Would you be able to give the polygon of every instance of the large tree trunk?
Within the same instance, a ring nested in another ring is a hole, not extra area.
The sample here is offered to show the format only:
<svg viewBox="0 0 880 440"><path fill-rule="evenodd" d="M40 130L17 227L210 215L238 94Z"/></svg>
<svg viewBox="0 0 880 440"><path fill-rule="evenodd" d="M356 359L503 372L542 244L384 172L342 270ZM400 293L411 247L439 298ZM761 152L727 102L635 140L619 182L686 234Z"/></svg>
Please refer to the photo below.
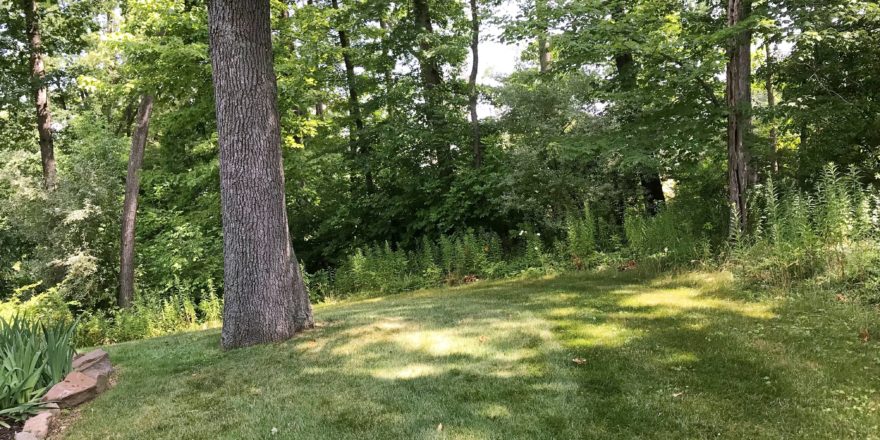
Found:
<svg viewBox="0 0 880 440"><path fill-rule="evenodd" d="M479 64L479 52L478 54L480 19L478 5L478 0L470 0L470 5L472 18L471 22L472 34L471 42L472 60L472 64L469 79L469 107L471 127L471 138L474 157L474 167L479 168L482 163L482 150L480 128L477 111L478 97L477 80Z"/></svg>
<svg viewBox="0 0 880 440"><path fill-rule="evenodd" d="M54 155L53 135L51 128L51 119L48 90L45 80L45 69L43 59L43 48L38 5L36 0L25 0L25 11L26 29L30 47L30 59L32 87L37 117L37 128L39 135L39 140L44 187L48 190L53 190L56 185L56 163Z"/></svg>
<svg viewBox="0 0 880 440"><path fill-rule="evenodd" d="M373 192L373 181L369 158L369 148L363 138L364 124L361 114L359 98L356 81L355 70L350 51L350 41L347 34L344 30L338 29L338 36L345 69L346 83L348 90L348 102L349 112L352 123L351 132L349 137L351 156L357 162L361 162L365 181L365 188L367 193ZM338 0L331 0L331 5L335 10L339 11Z"/></svg>
<svg viewBox="0 0 880 440"><path fill-rule="evenodd" d="M274 73L270 29L270 9L268 0L212 0L209 4L209 28L220 152L220 182L224 244L224 320L221 337L221 345L227 349L287 339L297 331L312 326L311 311L304 306L308 301L291 245L285 201L276 82Z"/></svg>
<svg viewBox="0 0 880 440"><path fill-rule="evenodd" d="M429 143L435 151L437 163L442 177L447 178L452 175L452 153L450 145L446 140L446 124L440 88L442 84L442 74L433 51L432 37L433 31L428 0L413 0L414 25L419 35L418 40L419 49L417 55L422 83L426 97L426 116L429 127L433 132Z"/></svg>
<svg viewBox="0 0 880 440"><path fill-rule="evenodd" d="M747 193L753 179L749 165L750 155L748 143L751 131L751 92L750 88L751 56L750 49L751 31L742 31L730 40L728 51L726 98L728 107L728 187L729 203L738 216L739 224L730 226L746 232L748 224ZM733 27L738 25L749 16L750 6L749 0L728 0L728 26Z"/></svg>
<svg viewBox="0 0 880 440"><path fill-rule="evenodd" d="M119 288L117 303L119 307L126 308L131 306L134 297L135 243L135 231L139 186L139 179L143 161L153 103L153 97L149 95L143 95L136 117L137 125L132 139L126 181L122 218L120 271Z"/></svg>

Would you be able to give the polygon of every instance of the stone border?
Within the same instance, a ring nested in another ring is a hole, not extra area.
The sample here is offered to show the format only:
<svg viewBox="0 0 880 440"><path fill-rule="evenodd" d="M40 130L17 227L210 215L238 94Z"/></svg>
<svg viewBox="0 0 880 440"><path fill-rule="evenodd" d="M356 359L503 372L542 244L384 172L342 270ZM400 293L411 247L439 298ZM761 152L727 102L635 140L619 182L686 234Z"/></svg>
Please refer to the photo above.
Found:
<svg viewBox="0 0 880 440"><path fill-rule="evenodd" d="M82 355L75 357L72 364L72 371L60 382L54 385L41 400L46 403L45 408L26 421L21 432L15 434L15 440L44 440L57 422L61 408L71 408L91 400L99 394L105 391L109 385L109 378L113 371L108 354L101 348Z"/></svg>

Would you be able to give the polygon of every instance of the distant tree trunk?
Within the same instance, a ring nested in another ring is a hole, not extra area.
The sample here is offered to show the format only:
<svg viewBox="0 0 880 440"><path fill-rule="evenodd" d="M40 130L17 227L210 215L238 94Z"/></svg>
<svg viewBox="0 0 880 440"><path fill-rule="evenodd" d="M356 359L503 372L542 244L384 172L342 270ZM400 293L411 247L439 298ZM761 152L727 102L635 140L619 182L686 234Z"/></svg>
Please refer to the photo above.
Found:
<svg viewBox="0 0 880 440"><path fill-rule="evenodd" d="M652 216L657 214L665 200L662 185L662 181L658 171L654 168L645 170L639 172L639 179L642 189L645 206L647 214ZM627 52L622 52L614 56L620 89L625 92L631 92L637 89L637 78L638 70L633 55ZM625 108L623 117L625 121L632 122L635 118L635 109L629 108Z"/></svg>
<svg viewBox="0 0 880 440"><path fill-rule="evenodd" d="M383 81L386 89L386 93L391 90L392 86L392 68L383 68L382 74L383 76ZM389 25L385 17L379 19L379 24L380 28L383 32L383 39L387 37L386 33L389 31ZM391 56L383 40L383 47L382 51L385 58L390 58Z"/></svg>
<svg viewBox="0 0 880 440"><path fill-rule="evenodd" d="M227 349L287 339L297 331L312 326L311 310L304 307L308 300L291 244L285 200L276 81L273 67L269 1L213 0L209 4L209 29L220 153L220 184L224 246L224 306L221 345Z"/></svg>
<svg viewBox="0 0 880 440"><path fill-rule="evenodd" d="M549 71L551 62L550 47L547 34L546 11L546 0L536 0L535 6L536 8L536 15L539 22L539 29L537 39L538 58L539 64L539 70L541 73L545 73Z"/></svg>
<svg viewBox="0 0 880 440"><path fill-rule="evenodd" d="M363 140L364 123L361 113L354 66L350 51L350 41L347 34L344 30L338 29L339 44L342 54L348 91L348 104L350 117L353 125L349 137L350 148L352 157L355 161L362 162L366 190L367 194L373 192L373 180L369 160L369 147ZM331 0L331 5L335 10L339 11L338 0Z"/></svg>
<svg viewBox="0 0 880 440"><path fill-rule="evenodd" d="M726 94L728 110L728 191L730 207L736 210L740 224L731 226L746 232L748 225L747 193L753 178L749 165L750 154L748 145L751 131L751 92L750 88L751 56L750 50L751 32L746 30L738 33L729 43L726 82ZM728 27L735 27L747 18L750 11L750 0L728 0Z"/></svg>
<svg viewBox="0 0 880 440"><path fill-rule="evenodd" d="M414 25L419 35L419 50L417 56L420 69L420 74L426 97L426 115L430 128L433 132L428 144L432 144L436 154L438 168L442 177L447 178L452 175L452 154L451 147L446 138L446 126L443 105L439 90L442 83L442 74L434 54L432 40L434 32L430 16L430 10L428 0L413 0Z"/></svg>
<svg viewBox="0 0 880 440"><path fill-rule="evenodd" d="M45 69L43 59L43 48L38 5L36 0L25 0L25 9L24 7L27 34L30 46L31 86L35 102L43 178L44 187L48 190L54 190L56 183L56 164L54 153L53 136L51 126L51 119L48 90L45 80Z"/></svg>
<svg viewBox="0 0 880 440"><path fill-rule="evenodd" d="M777 174L779 170L778 155L777 132L775 114L775 96L772 82L773 54L772 44L769 40L766 44L766 77L765 82L768 104L768 109L770 117L770 127L769 138L771 150L771 170L773 174Z"/></svg>
<svg viewBox="0 0 880 440"><path fill-rule="evenodd" d="M384 86L384 90L385 108L388 113L389 118L393 119L397 113L397 109L390 97L394 88L393 77L393 71L396 60L393 58L387 42L390 37L389 33L391 28L389 21L390 15L387 11L383 11L382 16L379 20L379 25L383 33L381 41L383 58L391 62L381 64L382 79Z"/></svg>
<svg viewBox="0 0 880 440"><path fill-rule="evenodd" d="M122 218L120 271L119 288L117 302L118 306L124 308L130 307L134 298L135 242L135 231L139 186L139 179L143 161L153 103L153 96L144 94L138 109L136 118L137 126L132 137L126 182Z"/></svg>
<svg viewBox="0 0 880 440"><path fill-rule="evenodd" d="M477 80L479 64L479 39L480 19L478 5L478 0L470 0L471 13L472 17L471 23L472 33L471 43L472 59L472 63L468 86L469 86L469 105L471 128L471 138L474 157L474 167L479 168L482 163L482 149L480 128L477 111L478 97Z"/></svg>
<svg viewBox="0 0 880 440"><path fill-rule="evenodd" d="M441 85L442 81L442 75L434 57L431 53L433 45L430 41L433 31L428 0L413 0L415 26L420 35L419 40L419 52L418 61L420 65L420 72L424 86L429 89L433 89Z"/></svg>

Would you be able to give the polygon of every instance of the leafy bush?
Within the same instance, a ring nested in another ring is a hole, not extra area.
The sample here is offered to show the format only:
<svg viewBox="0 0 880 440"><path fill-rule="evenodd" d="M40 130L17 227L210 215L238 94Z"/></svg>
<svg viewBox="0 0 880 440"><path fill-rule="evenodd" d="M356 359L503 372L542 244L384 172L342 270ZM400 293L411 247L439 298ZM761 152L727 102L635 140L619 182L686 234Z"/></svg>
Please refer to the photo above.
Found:
<svg viewBox="0 0 880 440"><path fill-rule="evenodd" d="M596 224L591 212L588 204L585 204L583 211L580 216L570 216L567 220L566 241L568 254L571 260L571 264L578 270L582 270L593 266L596 261L597 248L596 231Z"/></svg>
<svg viewBox="0 0 880 440"><path fill-rule="evenodd" d="M73 340L77 325L77 321L58 321L50 324L37 322L20 316L16 316L8 320L0 318L0 353L2 357L0 380L0 425L5 425L1 418L21 420L37 411L41 407L40 399L50 387L59 382L70 372L74 353Z"/></svg>
<svg viewBox="0 0 880 440"><path fill-rule="evenodd" d="M158 336L176 332L218 325L222 319L222 300L211 287L202 293L202 300L197 304L184 295L173 296L162 300L148 300L140 298L128 309L116 309L106 312L96 312L86 313L80 318L82 322L78 327L76 342L78 346L91 346L135 340Z"/></svg>
<svg viewBox="0 0 880 440"><path fill-rule="evenodd" d="M624 228L627 241L627 248L634 258L654 262L661 266L668 265L685 265L708 257L710 245L708 240L696 226L685 210L680 208L674 201L666 204L662 211L651 217L630 210L625 217Z"/></svg>
<svg viewBox="0 0 880 440"><path fill-rule="evenodd" d="M790 187L778 188L772 180L757 190L751 217L755 226L751 236L743 239L735 246L731 254L732 268L743 282L759 286L777 286L788 287L795 283L808 280L845 286L861 293L868 301L873 296L870 291L877 278L875 273L880 257L880 245L878 233L878 199L876 191L861 184L858 174L852 173L843 176L833 165L827 165L819 178L814 193L806 193Z"/></svg>

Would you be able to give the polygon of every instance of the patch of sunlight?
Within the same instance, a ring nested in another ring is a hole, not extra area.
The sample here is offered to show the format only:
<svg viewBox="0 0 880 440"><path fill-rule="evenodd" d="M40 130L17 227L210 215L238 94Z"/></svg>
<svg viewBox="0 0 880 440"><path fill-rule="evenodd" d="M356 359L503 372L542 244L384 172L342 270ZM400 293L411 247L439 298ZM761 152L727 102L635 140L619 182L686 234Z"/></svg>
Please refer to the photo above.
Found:
<svg viewBox="0 0 880 440"><path fill-rule="evenodd" d="M566 345L593 347L618 347L623 345L632 339L640 336L644 333L639 330L627 328L623 326L611 323L593 324L585 324L573 323L567 332L566 339Z"/></svg>
<svg viewBox="0 0 880 440"><path fill-rule="evenodd" d="M680 352L668 355L662 362L668 364L679 365L683 364L694 363L700 359L693 353L687 352Z"/></svg>
<svg viewBox="0 0 880 440"><path fill-rule="evenodd" d="M690 287L701 288L705 290L722 287L733 281L733 275L729 272L688 272L690 273L662 277L655 279L648 284L653 287L662 287L676 284L683 287L685 286Z"/></svg>
<svg viewBox="0 0 880 440"><path fill-rule="evenodd" d="M539 302L543 303L548 302L556 302L569 303L579 299L581 295L574 293L566 292L547 295L542 295L536 298L534 302Z"/></svg>
<svg viewBox="0 0 880 440"><path fill-rule="evenodd" d="M680 314L680 311L668 308L661 308L645 312L621 311L613 314L611 317L615 319L649 319L668 318L676 316Z"/></svg>
<svg viewBox="0 0 880 440"><path fill-rule="evenodd" d="M698 322L693 322L686 325L684 327L690 330L699 331L706 329L708 323L705 321L700 321Z"/></svg>
<svg viewBox="0 0 880 440"><path fill-rule="evenodd" d="M578 390L579 386L577 383L572 381L562 382L555 382L539 383L531 386L532 389L539 391L548 391L562 394Z"/></svg>
<svg viewBox="0 0 880 440"><path fill-rule="evenodd" d="M481 353L483 349L475 338L465 338L458 335L456 331L444 330L434 330L430 331L412 331L402 334L396 335L391 339L409 351L420 351L428 353L435 356L445 356L455 354L469 354L473 355Z"/></svg>
<svg viewBox="0 0 880 440"><path fill-rule="evenodd" d="M514 363L523 362L535 358L539 355L538 351L534 349L528 349L524 348L519 350L506 351L495 354L492 359L499 362Z"/></svg>
<svg viewBox="0 0 880 440"><path fill-rule="evenodd" d="M550 311L548 314L550 317L559 318L573 317L578 315L582 311L576 307L563 307L561 308L556 308Z"/></svg>
<svg viewBox="0 0 880 440"><path fill-rule="evenodd" d="M618 295L621 294L633 294L637 292L635 290L626 288L627 289L617 289L612 292L612 294Z"/></svg>
<svg viewBox="0 0 880 440"><path fill-rule="evenodd" d="M371 376L382 379L387 379L391 380L400 379L410 379L429 376L437 376L446 371L447 369L425 364L410 364L400 368L391 368L375 369L370 372Z"/></svg>
<svg viewBox="0 0 880 440"><path fill-rule="evenodd" d="M619 305L623 307L637 308L642 307L650 307L667 308L666 312L682 312L692 310L716 310L736 313L751 318L770 319L776 317L768 305L757 303L743 303L730 300L708 297L701 297L702 292L696 288L681 288L657 290L632 296L620 301Z"/></svg>
<svg viewBox="0 0 880 440"><path fill-rule="evenodd" d="M488 404L483 407L479 412L479 414L486 418L493 419L506 418L511 416L510 410L506 406L498 404Z"/></svg>

